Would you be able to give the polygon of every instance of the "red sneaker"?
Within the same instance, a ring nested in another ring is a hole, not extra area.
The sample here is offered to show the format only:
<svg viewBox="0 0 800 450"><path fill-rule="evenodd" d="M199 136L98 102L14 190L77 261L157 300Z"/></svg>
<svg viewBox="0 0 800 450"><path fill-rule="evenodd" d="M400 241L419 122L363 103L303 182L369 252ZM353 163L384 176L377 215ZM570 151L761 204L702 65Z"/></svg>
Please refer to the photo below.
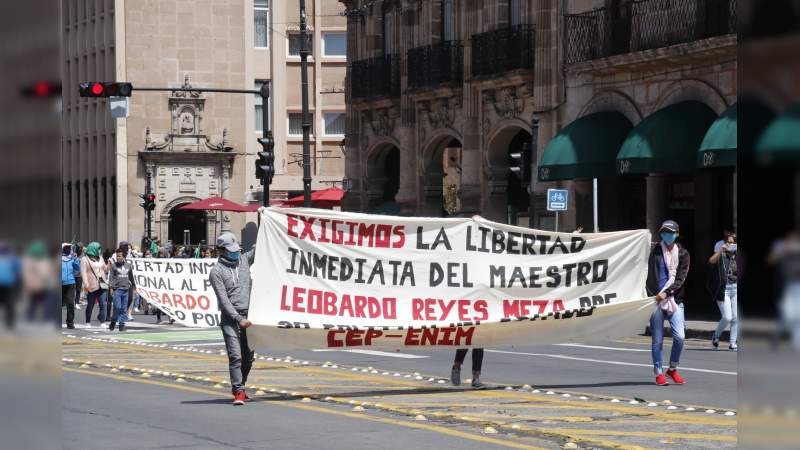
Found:
<svg viewBox="0 0 800 450"><path fill-rule="evenodd" d="M656 384L660 386L664 386L669 385L669 383L664 375L665 374L659 374L656 378Z"/></svg>
<svg viewBox="0 0 800 450"><path fill-rule="evenodd" d="M244 392L244 397L245 401L250 401L251 399L247 393L246 390L243 389L242 392Z"/></svg>
<svg viewBox="0 0 800 450"><path fill-rule="evenodd" d="M234 394L234 398L233 405L244 405L245 399L245 394L244 390L239 390Z"/></svg>
<svg viewBox="0 0 800 450"><path fill-rule="evenodd" d="M678 369L670 369L666 372L675 383L680 385L685 384L685 379L680 376L677 370Z"/></svg>

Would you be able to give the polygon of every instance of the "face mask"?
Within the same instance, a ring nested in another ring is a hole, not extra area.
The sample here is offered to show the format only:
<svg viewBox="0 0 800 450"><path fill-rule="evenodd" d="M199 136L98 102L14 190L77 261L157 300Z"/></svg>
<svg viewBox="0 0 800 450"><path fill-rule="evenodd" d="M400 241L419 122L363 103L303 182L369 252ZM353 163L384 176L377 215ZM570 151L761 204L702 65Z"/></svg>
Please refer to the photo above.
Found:
<svg viewBox="0 0 800 450"><path fill-rule="evenodd" d="M675 242L676 238L676 234L672 232L662 232L661 231L660 236L663 242L667 245L671 245Z"/></svg>
<svg viewBox="0 0 800 450"><path fill-rule="evenodd" d="M238 261L240 256L240 252L238 251L236 252L228 252L226 256L226 258L232 261Z"/></svg>

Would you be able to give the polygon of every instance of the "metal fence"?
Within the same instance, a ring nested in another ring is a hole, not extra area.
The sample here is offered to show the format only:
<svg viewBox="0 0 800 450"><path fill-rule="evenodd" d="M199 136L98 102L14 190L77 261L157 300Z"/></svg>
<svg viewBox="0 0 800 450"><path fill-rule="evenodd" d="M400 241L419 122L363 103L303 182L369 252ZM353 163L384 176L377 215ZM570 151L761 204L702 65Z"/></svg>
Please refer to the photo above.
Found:
<svg viewBox="0 0 800 450"><path fill-rule="evenodd" d="M350 64L351 90L351 97L354 99L362 99L385 96L396 97L400 95L400 63L398 55L384 55L354 62Z"/></svg>
<svg viewBox="0 0 800 450"><path fill-rule="evenodd" d="M483 33L472 35L472 76L488 76L502 73L510 70L534 68L535 42L535 32L532 25L519 25L507 28L503 28Z"/></svg>
<svg viewBox="0 0 800 450"><path fill-rule="evenodd" d="M461 41L445 41L438 44L414 48L408 51L408 85L410 89L416 89L435 86L445 83L458 83L462 81L463 69L463 46Z"/></svg>
<svg viewBox="0 0 800 450"><path fill-rule="evenodd" d="M626 3L614 8L602 8L578 14L565 15L565 59L568 64L638 51L657 48L694 41L710 37L736 33L737 19L736 4L738 0L640 0Z"/></svg>

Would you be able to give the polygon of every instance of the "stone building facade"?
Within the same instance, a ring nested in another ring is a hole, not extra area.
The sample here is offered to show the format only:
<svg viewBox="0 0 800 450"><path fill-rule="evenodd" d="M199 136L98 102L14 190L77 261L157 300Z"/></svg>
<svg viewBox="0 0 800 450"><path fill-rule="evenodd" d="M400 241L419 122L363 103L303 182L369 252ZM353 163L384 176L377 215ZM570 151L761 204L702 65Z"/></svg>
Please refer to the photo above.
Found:
<svg viewBox="0 0 800 450"><path fill-rule="evenodd" d="M724 228L735 227L735 133L732 148L699 152L712 125L734 110L737 99L736 0L488 0L387 0L381 1L343 0L348 12L349 61L348 124L346 175L354 182L345 207L362 211L398 210L401 214L440 216L447 187L442 155L458 151L460 164L459 215L479 214L489 219L543 229L554 229L554 214L546 209L546 189L559 187L570 189L569 211L560 215L559 231L593 230L594 178L597 182L598 230L648 228L655 234L662 220L672 217L683 225L683 242L699 259L709 254ZM511 174L512 153L529 153L532 176L521 180ZM697 263L692 295L701 295L704 270ZM624 123L616 138L597 118Z"/></svg>
<svg viewBox="0 0 800 450"><path fill-rule="evenodd" d="M276 140L276 172L271 197L281 199L302 191L302 169L298 163L302 142L296 131L300 107L299 59L297 55L299 11L286 2L263 0L132 1L116 0L62 0L63 48L62 70L64 83L63 191L64 239L97 240L109 247L124 239L139 244L146 231L145 213L140 204L148 173L157 199L151 223L154 238L194 244L211 241L220 230L231 230L249 244L255 239L255 213L196 213L180 210L182 204L212 196L221 196L240 203L261 203L263 190L255 176L254 162L260 147L256 139L261 136L261 114L267 114ZM309 66L311 111L313 115L312 156L313 190L343 183L344 167L341 143L344 137L345 18L336 14L344 8L335 0L309 0L307 4L313 51ZM127 118L112 119L106 99L80 99L76 90L80 81L128 81L134 85ZM161 92L136 91L136 87L200 87L255 89L268 82L272 95L266 106L256 95L167 91Z"/></svg>

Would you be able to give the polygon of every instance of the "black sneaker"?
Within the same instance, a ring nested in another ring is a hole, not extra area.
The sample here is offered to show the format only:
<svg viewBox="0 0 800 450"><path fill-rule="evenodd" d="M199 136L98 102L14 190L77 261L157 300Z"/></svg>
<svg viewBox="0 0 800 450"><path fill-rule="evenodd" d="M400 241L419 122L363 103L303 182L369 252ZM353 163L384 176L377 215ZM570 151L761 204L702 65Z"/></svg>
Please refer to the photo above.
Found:
<svg viewBox="0 0 800 450"><path fill-rule="evenodd" d="M451 381L454 386L458 386L461 384L460 373L460 367L453 366L451 372Z"/></svg>
<svg viewBox="0 0 800 450"><path fill-rule="evenodd" d="M113 331L115 327L115 322L111 321L108 327L108 329L111 331ZM122 327L123 326L120 326L120 330Z"/></svg>
<svg viewBox="0 0 800 450"><path fill-rule="evenodd" d="M719 346L719 338L715 336L712 336L712 345L716 350Z"/></svg>
<svg viewBox="0 0 800 450"><path fill-rule="evenodd" d="M738 351L738 345L734 344L732 344L729 346L729 350L734 352Z"/></svg>
<svg viewBox="0 0 800 450"><path fill-rule="evenodd" d="M477 389L482 389L486 387L480 380L480 372L473 372L473 376L471 384L472 388Z"/></svg>
<svg viewBox="0 0 800 450"><path fill-rule="evenodd" d="M125 330L125 325L124 323L119 325L119 332L124 332Z"/></svg>

